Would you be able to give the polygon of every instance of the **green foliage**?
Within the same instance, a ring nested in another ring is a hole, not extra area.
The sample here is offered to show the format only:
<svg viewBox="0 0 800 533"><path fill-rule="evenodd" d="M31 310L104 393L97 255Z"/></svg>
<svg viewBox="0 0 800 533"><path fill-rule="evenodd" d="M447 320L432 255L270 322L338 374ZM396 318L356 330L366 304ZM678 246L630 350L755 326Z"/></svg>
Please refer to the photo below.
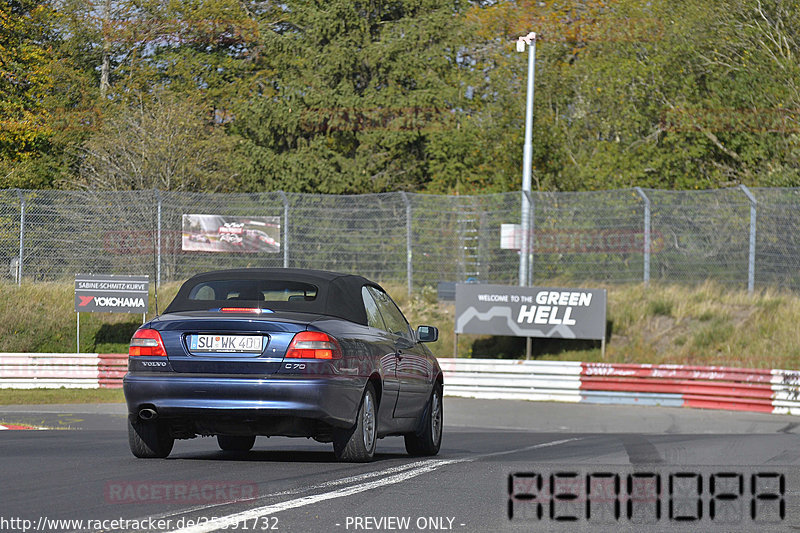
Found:
<svg viewBox="0 0 800 533"><path fill-rule="evenodd" d="M237 112L232 131L242 136L241 159L244 186L251 190L282 190L294 192L355 193L422 189L441 167L434 161L453 158L448 149L461 141L453 138L469 103L462 78L471 75L457 5L451 2L406 0L396 2L335 0L324 3L306 0L282 4L263 17L259 55L259 70L266 73Z"/></svg>
<svg viewBox="0 0 800 533"><path fill-rule="evenodd" d="M703 349L707 349L712 346L725 343L732 335L735 327L726 320L718 317L700 328L695 332L692 344L694 348Z"/></svg>
<svg viewBox="0 0 800 533"><path fill-rule="evenodd" d="M647 307L648 314L652 316L671 316L673 309L673 302L666 300L657 299L649 301Z"/></svg>
<svg viewBox="0 0 800 533"><path fill-rule="evenodd" d="M532 30L538 32L533 139L533 185L539 191L627 188L703 189L745 184L752 186L800 186L800 61L800 10L792 0L684 0L569 0L565 1L511 0L460 2L456 0L293 0L279 3L250 0L102 0L10 0L0 8L0 187L42 188L85 184L93 153L110 142L110 132L124 132L137 108L148 114L166 100L174 110L187 105L190 125L183 134L220 147L207 170L202 161L184 165L169 187L211 190L359 193L397 190L465 194L520 190L527 72L526 55L514 52L513 40ZM94 177L118 187L150 186L158 180L122 182L105 175ZM163 161L164 155L154 145L141 155ZM203 148L167 157L207 157Z"/></svg>
<svg viewBox="0 0 800 533"><path fill-rule="evenodd" d="M567 3L501 2L491 7L474 9L471 15L488 39L487 28L505 33L507 40L534 29L543 36L537 48L537 63L534 146L546 148L534 153L534 185L543 190L589 190L641 186L672 189L704 189L745 183L749 185L798 185L798 139L796 123L797 87L798 67L791 59L798 53L797 8L786 0L773 0L755 5L741 0L669 2L663 1L621 0L613 3L595 2ZM497 100L487 107L497 106L496 119L508 125L498 130L495 146L502 147L504 132L521 129L522 101L510 108L504 93L521 95L525 78L523 58L511 56L509 45L499 46L485 59L493 67L487 93ZM521 8L526 15L520 24L507 14ZM522 163L515 161L504 170L509 175L517 172ZM516 109L515 115L503 116L499 109ZM502 79L520 80L512 86L503 87ZM497 161L490 144L487 157Z"/></svg>
<svg viewBox="0 0 800 533"><path fill-rule="evenodd" d="M181 99L170 93L157 93L148 97L142 96L140 101L134 105L123 102L107 107L104 123L83 146L83 156L78 177L67 185L93 190L140 190L144 189L222 191L229 191L235 188L228 163L234 140L224 133L222 126L212 125L208 117L209 111L201 101L185 97Z"/></svg>
<svg viewBox="0 0 800 533"><path fill-rule="evenodd" d="M47 111L41 103L52 86L50 70L53 57L46 43L50 27L52 13L43 3L30 0L9 1L0 5L0 79L0 162L19 161L30 157L45 147L52 132L47 123Z"/></svg>

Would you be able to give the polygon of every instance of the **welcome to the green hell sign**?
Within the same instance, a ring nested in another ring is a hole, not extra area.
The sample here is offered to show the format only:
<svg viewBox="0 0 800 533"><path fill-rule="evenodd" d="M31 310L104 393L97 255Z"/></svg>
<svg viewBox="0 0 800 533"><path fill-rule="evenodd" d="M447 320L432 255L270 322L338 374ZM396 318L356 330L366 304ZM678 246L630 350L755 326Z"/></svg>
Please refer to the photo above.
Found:
<svg viewBox="0 0 800 533"><path fill-rule="evenodd" d="M534 337L549 337L579 339L604 339L606 327L606 291L602 289L573 289L473 284L457 284L456 289L456 334L466 333Z"/></svg>

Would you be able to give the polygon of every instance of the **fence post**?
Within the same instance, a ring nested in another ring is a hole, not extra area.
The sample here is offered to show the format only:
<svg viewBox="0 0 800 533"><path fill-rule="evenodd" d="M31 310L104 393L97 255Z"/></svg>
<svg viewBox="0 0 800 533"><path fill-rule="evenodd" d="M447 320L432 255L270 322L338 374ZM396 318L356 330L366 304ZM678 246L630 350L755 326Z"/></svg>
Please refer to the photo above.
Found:
<svg viewBox="0 0 800 533"><path fill-rule="evenodd" d="M162 198L158 189L154 189L157 202L157 246L156 269L156 290L160 287L161 281L161 270L162 238Z"/></svg>
<svg viewBox="0 0 800 533"><path fill-rule="evenodd" d="M17 276L18 286L21 286L23 271L24 249L25 218L26 202L23 193L17 188L17 193L20 200L20 219L19 242L19 250L17 270Z"/></svg>
<svg viewBox="0 0 800 533"><path fill-rule="evenodd" d="M284 232L282 245L284 253L283 267L288 269L289 263L289 204L287 195L283 191L279 191L280 195L281 195L284 207Z"/></svg>
<svg viewBox="0 0 800 533"><path fill-rule="evenodd" d="M408 296L410 297L412 293L413 279L412 231L412 223L413 217L412 206L405 192L400 192L401 196L406 206L406 235L407 267L407 284Z"/></svg>
<svg viewBox="0 0 800 533"><path fill-rule="evenodd" d="M640 187L635 187L635 189L644 202L644 249L643 253L644 271L643 276L645 285L649 284L650 276L651 244L651 218L650 201L644 192Z"/></svg>
<svg viewBox="0 0 800 533"><path fill-rule="evenodd" d="M756 232L756 221L757 211L756 209L757 203L756 199L745 185L741 184L740 187L750 202L750 219L749 242L748 267L748 292L752 293L754 289L755 267Z"/></svg>

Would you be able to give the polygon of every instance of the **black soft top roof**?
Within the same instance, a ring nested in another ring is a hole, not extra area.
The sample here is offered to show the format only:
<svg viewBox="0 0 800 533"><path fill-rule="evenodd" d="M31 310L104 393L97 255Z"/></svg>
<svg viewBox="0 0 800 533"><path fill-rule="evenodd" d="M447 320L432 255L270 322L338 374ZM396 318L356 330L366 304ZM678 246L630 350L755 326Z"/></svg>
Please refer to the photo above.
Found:
<svg viewBox="0 0 800 533"><path fill-rule="evenodd" d="M309 269L273 268L246 268L214 271L195 275L183 284L174 299L166 309L165 313L202 310L230 305L230 301L205 300L191 300L188 295L196 285L215 280L270 280L308 283L317 287L317 294L315 299L308 301L267 302L257 302L255 306L264 307L274 311L285 311L309 313L334 316L364 325L368 323L361 293L362 287L366 285L375 287L383 291L379 285L361 276Z"/></svg>

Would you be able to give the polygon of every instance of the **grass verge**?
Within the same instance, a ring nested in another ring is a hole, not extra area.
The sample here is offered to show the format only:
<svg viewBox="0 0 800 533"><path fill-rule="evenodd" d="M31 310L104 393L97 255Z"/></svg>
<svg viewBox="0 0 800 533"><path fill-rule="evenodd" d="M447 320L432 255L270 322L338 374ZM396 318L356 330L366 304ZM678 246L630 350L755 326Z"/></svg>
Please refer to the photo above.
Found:
<svg viewBox="0 0 800 533"><path fill-rule="evenodd" d="M752 294L713 283L694 286L649 284L607 285L587 283L582 286L608 289L606 361L622 363L661 363L797 369L800 364L800 295L776 289L763 289ZM0 302L0 352L74 352L76 332L72 282L15 285L0 282L4 297ZM454 350L454 307L452 302L438 302L435 287L422 287L409 296L403 284L383 284L405 313L412 325L436 325L440 330L440 340L428 346L438 357L452 357ZM86 313L81 315L81 350L86 352L126 353L130 337L141 322L140 315ZM519 338L460 335L456 351L459 357L490 357L515 358L524 357L525 341ZM539 359L601 361L599 341L534 339L534 355ZM179 283L164 284L159 291L159 306L162 311L177 291ZM155 300L151 292L149 318L155 315ZM570 283L557 282L549 286L570 286Z"/></svg>
<svg viewBox="0 0 800 533"><path fill-rule="evenodd" d="M0 389L0 405L52 404L108 403L119 403L124 402L123 389L71 389L61 388L59 389Z"/></svg>

